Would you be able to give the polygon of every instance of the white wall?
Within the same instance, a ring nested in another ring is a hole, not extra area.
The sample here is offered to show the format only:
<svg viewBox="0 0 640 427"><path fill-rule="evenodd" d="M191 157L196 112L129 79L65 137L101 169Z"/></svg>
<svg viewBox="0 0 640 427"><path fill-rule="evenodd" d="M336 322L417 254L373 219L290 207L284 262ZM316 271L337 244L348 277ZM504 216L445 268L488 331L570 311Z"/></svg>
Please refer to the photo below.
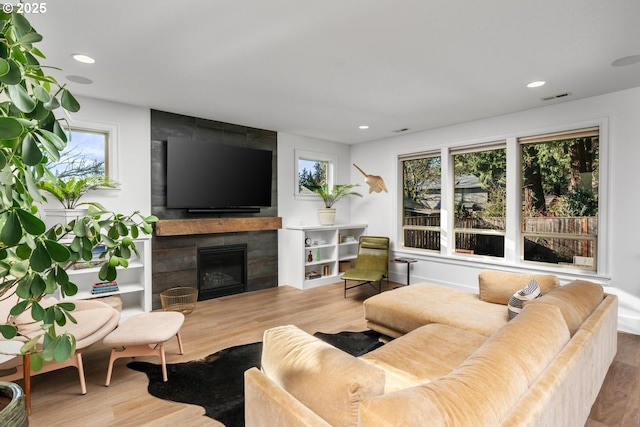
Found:
<svg viewBox="0 0 640 427"><path fill-rule="evenodd" d="M454 143L494 140L561 127L570 128L590 121L605 120L608 124L609 156L609 188L601 188L601 195L607 192L609 214L604 220L609 229L608 253L598 253L608 258L609 274L594 278L601 283L615 288L621 299L621 329L640 332L640 228L636 225L640 207L640 95L640 88L525 111L357 145L352 147L350 159L371 174L382 175L390 191L389 195L372 194L362 200L354 199L351 205L351 221L370 223L369 233L390 236L394 242L398 239L399 188L397 174L397 156L401 153L408 153ZM421 259L412 270L412 282L425 280L477 289L477 273L483 268L506 268L489 264L477 264L452 258L417 255ZM403 264L394 269L396 280L402 280L406 268ZM351 170L352 180L360 179L359 172ZM567 281L572 278L570 274L560 275Z"/></svg>
<svg viewBox="0 0 640 427"><path fill-rule="evenodd" d="M284 133L278 133L278 211L283 220L283 225L318 225L317 210L324 207L323 203L319 196L311 199L295 199L294 192L297 179L295 173L295 150L300 150L333 155L337 156L336 173L336 184L356 183L350 175L351 164L350 159L350 146L332 142ZM335 224L341 224L349 222L350 216L350 204L353 197L347 197L337 202L334 206L337 212Z"/></svg>
<svg viewBox="0 0 640 427"><path fill-rule="evenodd" d="M146 215L151 213L150 150L150 110L129 105L82 97L78 97L81 107L80 111L70 115L69 124L77 127L99 129L108 128L114 131L116 149L114 163L116 169L115 180L121 184L118 189L98 190L87 195L81 201L89 200L100 203L108 209L119 213L128 214L137 210ZM62 207L54 198L48 197L49 201L48 206L55 208Z"/></svg>

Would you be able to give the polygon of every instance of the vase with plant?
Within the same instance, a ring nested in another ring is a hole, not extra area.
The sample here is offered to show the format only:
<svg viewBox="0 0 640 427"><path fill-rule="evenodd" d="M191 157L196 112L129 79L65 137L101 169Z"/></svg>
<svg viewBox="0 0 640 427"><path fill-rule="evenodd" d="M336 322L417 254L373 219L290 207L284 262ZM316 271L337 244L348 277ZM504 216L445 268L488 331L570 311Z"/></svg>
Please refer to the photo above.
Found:
<svg viewBox="0 0 640 427"><path fill-rule="evenodd" d="M86 214L89 205L101 210L106 209L100 204L93 201L80 201L88 192L103 188L116 188L119 184L103 176L73 177L64 179L55 176L37 183L38 188L48 193L58 200L64 209L59 209L48 207L45 209L46 213L45 221L49 227L58 224L66 224L73 220Z"/></svg>
<svg viewBox="0 0 640 427"><path fill-rule="evenodd" d="M63 117L80 109L79 103L67 88L45 73L45 67L40 64L44 54L35 46L43 37L33 28L24 14L10 13L0 12L0 301L15 297L18 301L0 321L0 332L5 339L22 341L21 354L30 354L31 368L37 372L48 360L64 361L75 353L75 337L68 333L57 333L56 328L75 321L72 313L76 306L71 301L50 305L40 304L43 298L50 295L69 296L76 294L78 289L65 271L73 263L80 260L90 261L93 256L92 250L99 245L105 246L103 256L108 260L99 271L98 279L112 281L117 275L116 267L127 267L129 258L138 252L133 241L140 233L150 234L157 217L143 215L138 212L126 215L90 206L87 213L68 223L47 227L40 216L39 207L44 200L39 183L54 174L47 166L48 161L58 161L67 141ZM28 335L22 335L14 319L27 312L40 327Z"/></svg>
<svg viewBox="0 0 640 427"><path fill-rule="evenodd" d="M318 210L319 221L321 225L333 225L335 221L336 211L333 205L339 200L348 196L355 196L362 197L361 194L352 189L359 186L359 184L337 184L330 186L326 183L325 183L314 190L323 200L325 207Z"/></svg>

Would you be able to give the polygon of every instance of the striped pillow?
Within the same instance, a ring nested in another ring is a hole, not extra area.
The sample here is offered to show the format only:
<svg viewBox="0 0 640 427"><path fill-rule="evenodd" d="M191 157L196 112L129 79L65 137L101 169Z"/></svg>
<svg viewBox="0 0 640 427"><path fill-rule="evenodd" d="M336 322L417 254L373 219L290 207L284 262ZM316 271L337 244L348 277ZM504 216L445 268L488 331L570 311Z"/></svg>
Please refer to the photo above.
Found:
<svg viewBox="0 0 640 427"><path fill-rule="evenodd" d="M538 284L535 279L532 279L527 286L517 291L510 299L508 303L508 313L509 321L515 317L519 314L523 307L524 302L535 299L542 296L540 288Z"/></svg>

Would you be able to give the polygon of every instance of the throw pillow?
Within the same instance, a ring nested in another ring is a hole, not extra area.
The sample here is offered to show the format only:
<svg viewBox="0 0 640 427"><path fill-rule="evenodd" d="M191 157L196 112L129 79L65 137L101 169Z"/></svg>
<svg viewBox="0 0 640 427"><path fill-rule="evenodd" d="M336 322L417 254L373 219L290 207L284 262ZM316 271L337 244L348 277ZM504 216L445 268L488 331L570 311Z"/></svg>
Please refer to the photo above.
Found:
<svg viewBox="0 0 640 427"><path fill-rule="evenodd" d="M519 314L523 307L524 302L532 300L542 296L539 285L535 279L532 279L527 286L519 290L513 294L508 303L508 313L509 321L515 317Z"/></svg>

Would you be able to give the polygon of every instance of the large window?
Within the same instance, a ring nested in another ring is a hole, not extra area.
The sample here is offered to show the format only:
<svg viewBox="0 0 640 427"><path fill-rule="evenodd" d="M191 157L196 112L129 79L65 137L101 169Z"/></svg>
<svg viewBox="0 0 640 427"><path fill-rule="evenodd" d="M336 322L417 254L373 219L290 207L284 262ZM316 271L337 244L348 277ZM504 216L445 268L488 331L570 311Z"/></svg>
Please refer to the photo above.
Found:
<svg viewBox="0 0 640 427"><path fill-rule="evenodd" d="M519 139L521 150L521 177L523 189L522 200L522 221L521 240L523 259L529 261L570 266L591 270L596 270L598 223L599 154L599 130L598 127Z"/></svg>
<svg viewBox="0 0 640 427"><path fill-rule="evenodd" d="M401 159L401 164L403 188L403 245L407 247L440 251L441 174L441 156L433 154L426 154L419 156Z"/></svg>
<svg viewBox="0 0 640 427"><path fill-rule="evenodd" d="M399 233L398 240L408 252L423 251L425 256L446 256L467 261L517 266L532 270L564 269L565 274L607 274L609 261L603 254L607 253L607 223L601 220L606 216L607 194L598 190L607 186L607 121L603 121L578 128L528 136L511 135L498 142L479 142L454 144L427 152L402 154L398 156L398 179L402 198L398 197Z"/></svg>
<svg viewBox="0 0 640 427"><path fill-rule="evenodd" d="M454 218L455 252L460 253L498 257L504 257L505 222L506 216L506 149L503 142L489 147L485 145L481 150L467 151L454 151L452 161L454 168Z"/></svg>

